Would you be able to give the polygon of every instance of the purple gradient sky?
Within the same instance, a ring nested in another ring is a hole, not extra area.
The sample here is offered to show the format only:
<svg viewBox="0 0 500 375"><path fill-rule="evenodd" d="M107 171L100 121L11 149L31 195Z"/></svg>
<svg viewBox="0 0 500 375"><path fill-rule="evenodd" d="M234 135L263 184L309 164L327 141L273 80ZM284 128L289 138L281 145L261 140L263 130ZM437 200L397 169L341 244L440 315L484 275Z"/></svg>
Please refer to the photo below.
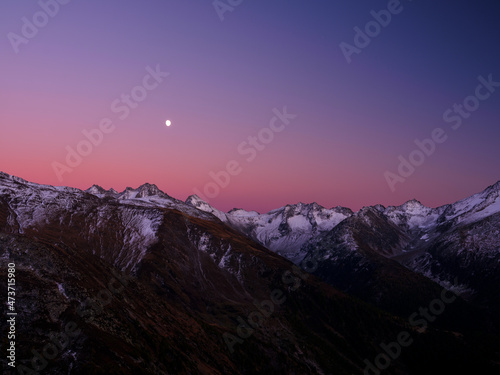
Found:
<svg viewBox="0 0 500 375"><path fill-rule="evenodd" d="M455 132L442 118L444 111L475 92L479 74L500 81L499 22L500 6L492 2L446 1L441 2L401 0L403 11L358 55L348 65L339 47L340 42L353 43L355 25L363 28L372 18L369 11L387 9L387 1L244 1L221 22L210 1L71 1L15 54L7 35L10 31L21 35L22 17L32 18L40 8L35 1L5 1L0 4L1 66L0 95L2 136L0 140L0 170L40 183L87 188L94 183L121 191L127 186L137 187L145 182L154 183L169 194L182 200L211 181L209 173L224 169L228 160L237 160L243 170L209 203L222 210L238 207L265 212L289 203L314 201L328 207L340 205L355 209L372 204L397 205L415 197L428 206L442 205L472 195L499 180L500 89L491 95ZM414 140L428 138L435 127L445 128L449 137L404 183L397 184L395 192L390 191L383 172L397 170L399 154L406 157L415 149ZM52 162L64 162L67 146L75 147L83 139L82 130L96 128L103 117L112 118L116 127L89 156L60 182L53 171ZM112 102L141 82L148 66L158 65L171 75L122 121L109 109ZM250 163L237 150L239 144L269 124L274 108L284 108L298 116ZM165 119L173 120L170 129L164 126Z"/></svg>

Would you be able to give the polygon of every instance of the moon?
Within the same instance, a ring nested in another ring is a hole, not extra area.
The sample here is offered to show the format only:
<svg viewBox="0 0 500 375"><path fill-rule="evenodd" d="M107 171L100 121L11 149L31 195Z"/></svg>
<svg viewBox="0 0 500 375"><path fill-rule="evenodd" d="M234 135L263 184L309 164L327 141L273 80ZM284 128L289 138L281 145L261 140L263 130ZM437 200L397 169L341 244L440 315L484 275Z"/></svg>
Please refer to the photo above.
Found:
<svg viewBox="0 0 500 375"><path fill-rule="evenodd" d="M172 124L170 120L167 120L165 124L166 124L167 127L171 126L171 124Z"/></svg>

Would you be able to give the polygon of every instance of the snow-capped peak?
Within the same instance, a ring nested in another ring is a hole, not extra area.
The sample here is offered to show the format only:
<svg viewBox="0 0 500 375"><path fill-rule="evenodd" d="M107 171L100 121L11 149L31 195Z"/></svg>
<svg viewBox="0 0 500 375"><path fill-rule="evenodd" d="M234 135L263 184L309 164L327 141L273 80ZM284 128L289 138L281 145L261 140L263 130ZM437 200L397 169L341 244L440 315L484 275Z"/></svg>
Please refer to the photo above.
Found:
<svg viewBox="0 0 500 375"><path fill-rule="evenodd" d="M208 205L208 203L206 202L197 195L196 194L192 194L194 195L191 195L187 198L185 203L195 206L199 204L204 204Z"/></svg>
<svg viewBox="0 0 500 375"><path fill-rule="evenodd" d="M420 210L423 208L427 208L419 201L415 199L411 199L403 204L401 207L407 210Z"/></svg>
<svg viewBox="0 0 500 375"><path fill-rule="evenodd" d="M415 199L412 199L399 206L388 206L383 212L395 225L406 227L411 230L420 230L433 227L437 225L437 221L441 214L444 212L445 208L430 208L425 206L419 201Z"/></svg>
<svg viewBox="0 0 500 375"><path fill-rule="evenodd" d="M500 180L498 182L488 187L481 192L470 197L461 200L448 206L448 207L445 213L447 220L456 219L458 224L459 222L470 223L480 220L489 216L500 212Z"/></svg>
<svg viewBox="0 0 500 375"><path fill-rule="evenodd" d="M187 198L185 203L200 210L211 214L215 216L221 220L221 221L226 222L228 221L227 215L223 212L219 210L216 209L196 195L192 195Z"/></svg>
<svg viewBox="0 0 500 375"><path fill-rule="evenodd" d="M107 191L103 188L101 186L97 185L94 184L93 186L86 190L85 191L90 194L96 195L103 194L107 193L109 191Z"/></svg>
<svg viewBox="0 0 500 375"><path fill-rule="evenodd" d="M166 198L172 198L169 196L161 190L154 184L145 183L135 190L137 193L137 198L155 197Z"/></svg>
<svg viewBox="0 0 500 375"><path fill-rule="evenodd" d="M243 216L247 216L245 217L252 216L259 216L260 214L259 212L255 211L247 211L243 209L239 208L233 208L227 213L230 215L234 217Z"/></svg>

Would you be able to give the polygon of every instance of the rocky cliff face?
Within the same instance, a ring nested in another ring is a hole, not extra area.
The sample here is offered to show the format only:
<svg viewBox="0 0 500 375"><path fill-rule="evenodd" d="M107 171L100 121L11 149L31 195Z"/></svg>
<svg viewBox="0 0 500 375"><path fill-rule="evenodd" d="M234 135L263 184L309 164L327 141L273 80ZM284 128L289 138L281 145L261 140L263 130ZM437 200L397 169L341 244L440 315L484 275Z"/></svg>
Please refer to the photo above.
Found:
<svg viewBox="0 0 500 375"><path fill-rule="evenodd" d="M301 262L306 254L300 249L305 243L331 230L340 222L354 213L349 208L338 207L327 209L315 203L289 205L269 212L265 214L260 214L254 211L249 212L241 209L234 209L227 213L217 210L196 196L192 196L187 199L186 203L203 211L211 213L225 223L266 247L287 258L297 263Z"/></svg>
<svg viewBox="0 0 500 375"><path fill-rule="evenodd" d="M342 374L363 373L366 358L374 358L381 352L380 343L392 341L402 331L412 332L415 344L392 364L388 372L396 374L434 373L464 369L493 373L498 370L495 351L483 351L495 336L483 342L462 335L469 329L458 322L452 333L436 324L423 333L404 319L347 295L324 283L220 220L217 216L172 198L149 185L119 193L94 187L86 192L75 189L39 185L0 173L0 277L6 278L6 263L16 263L17 359L18 373L81 374L259 374ZM397 246L403 246L411 240L404 229L374 209L351 215L335 225L331 223L350 212L339 209L323 211L316 206L288 207L271 215L273 225L282 226L282 239L298 228L306 228L308 235L303 249L308 255L312 221L332 243L325 250L325 257L336 251L344 255L350 252L355 268L359 259L370 267L370 254L385 248L384 255L398 254ZM392 235L368 250L362 243L381 230ZM441 292L437 284L432 283L428 298L436 298ZM295 218L308 217L308 225ZM2 287L1 298L6 301L6 290ZM407 273L411 271L389 259ZM349 219L357 230L350 230ZM10 370L4 361L4 371ZM5 333L5 319L1 324Z"/></svg>
<svg viewBox="0 0 500 375"><path fill-rule="evenodd" d="M388 308L396 293L408 296L410 285L397 291L395 286L380 285L386 275L397 274L399 280L419 280L426 285L430 280L459 293L469 300L486 307L490 315L500 315L498 294L492 287L498 283L500 258L500 181L483 191L455 203L435 208L426 207L416 200L409 201L400 206L380 206L366 207L355 213L343 207L327 209L315 204L289 205L264 214L236 209L224 214L195 197L190 197L187 203L214 215L237 230L279 254L302 266L305 261L312 259L318 262L316 273L320 278L337 287L373 303L379 301L381 306ZM423 292L421 300L428 297ZM409 310L412 304L408 303Z"/></svg>

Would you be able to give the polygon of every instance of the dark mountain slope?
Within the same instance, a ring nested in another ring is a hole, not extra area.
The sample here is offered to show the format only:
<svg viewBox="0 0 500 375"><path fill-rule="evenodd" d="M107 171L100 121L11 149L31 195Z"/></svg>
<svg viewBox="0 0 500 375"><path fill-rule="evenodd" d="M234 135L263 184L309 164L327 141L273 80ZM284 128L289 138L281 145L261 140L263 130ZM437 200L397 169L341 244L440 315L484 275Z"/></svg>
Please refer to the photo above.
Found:
<svg viewBox="0 0 500 375"><path fill-rule="evenodd" d="M232 229L204 213L194 215L184 212L180 204L175 208L154 207L121 202L111 197L99 198L76 189L42 186L3 176L0 185L0 277L6 278L7 263L16 263L17 359L20 373L79 374L343 374L362 373L367 359L373 362L381 352L380 344L395 341L401 332L407 331L414 342L390 363L387 374L435 374L462 369L488 374L498 371L494 350L484 352L467 336L433 327L419 333L418 327L337 290L302 271L291 263ZM2 289L1 298L6 301L6 290ZM7 325L4 319L1 324L3 333Z"/></svg>

